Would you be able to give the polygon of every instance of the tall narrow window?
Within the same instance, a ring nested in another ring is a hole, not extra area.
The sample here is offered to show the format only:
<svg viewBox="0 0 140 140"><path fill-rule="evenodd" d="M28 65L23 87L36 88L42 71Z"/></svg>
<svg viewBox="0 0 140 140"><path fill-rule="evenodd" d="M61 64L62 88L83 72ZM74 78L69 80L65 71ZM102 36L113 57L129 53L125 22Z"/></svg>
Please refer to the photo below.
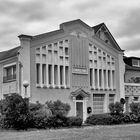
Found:
<svg viewBox="0 0 140 140"><path fill-rule="evenodd" d="M95 75L95 87L98 88L97 86L98 84L97 85L98 81L97 70L98 69L95 69L94 73L95 71L94 77Z"/></svg>
<svg viewBox="0 0 140 140"><path fill-rule="evenodd" d="M60 66L60 85L63 85L63 66Z"/></svg>
<svg viewBox="0 0 140 140"><path fill-rule="evenodd" d="M104 87L106 88L107 87L106 78L106 70L104 70L103 74L104 72Z"/></svg>
<svg viewBox="0 0 140 140"><path fill-rule="evenodd" d="M57 85L58 83L58 66L56 64L54 67L54 84Z"/></svg>
<svg viewBox="0 0 140 140"><path fill-rule="evenodd" d="M36 83L39 84L40 84L40 64L36 64Z"/></svg>
<svg viewBox="0 0 140 140"><path fill-rule="evenodd" d="M90 69L90 85L92 88L93 82L93 69Z"/></svg>
<svg viewBox="0 0 140 140"><path fill-rule="evenodd" d="M45 84L46 84L46 64L43 64L42 67L42 83Z"/></svg>
<svg viewBox="0 0 140 140"><path fill-rule="evenodd" d="M102 87L102 70L100 68L99 73L99 87Z"/></svg>
<svg viewBox="0 0 140 140"><path fill-rule="evenodd" d="M48 72L49 84L52 84L52 65L48 65Z"/></svg>
<svg viewBox="0 0 140 140"><path fill-rule="evenodd" d="M111 85L113 85L113 89L115 89L115 71L113 69L112 74L112 80L113 84Z"/></svg>
<svg viewBox="0 0 140 140"><path fill-rule="evenodd" d="M66 85L69 85L69 67L67 65L65 68L66 73L65 71L65 77L66 75L65 81Z"/></svg>

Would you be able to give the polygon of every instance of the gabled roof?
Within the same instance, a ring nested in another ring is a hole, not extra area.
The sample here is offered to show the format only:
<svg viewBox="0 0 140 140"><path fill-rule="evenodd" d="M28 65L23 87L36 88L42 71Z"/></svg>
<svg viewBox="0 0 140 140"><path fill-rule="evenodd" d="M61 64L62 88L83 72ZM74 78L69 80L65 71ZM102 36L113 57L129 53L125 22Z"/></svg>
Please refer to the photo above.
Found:
<svg viewBox="0 0 140 140"><path fill-rule="evenodd" d="M77 91L71 92L71 96L77 97L75 96L81 95L83 97L89 97L91 95L89 93L84 91L83 89L79 88L80 89L75 90Z"/></svg>
<svg viewBox="0 0 140 140"><path fill-rule="evenodd" d="M92 27L94 29L95 33L105 24L103 23L101 23L97 25Z"/></svg>
<svg viewBox="0 0 140 140"><path fill-rule="evenodd" d="M123 50L122 50L116 41L113 36L110 32L106 25L103 23L101 23L97 25L92 27L94 29L95 33L96 34L103 26L105 28L107 32L105 33L109 33L108 34L110 38L115 44L114 48L118 50L119 51L125 51Z"/></svg>
<svg viewBox="0 0 140 140"><path fill-rule="evenodd" d="M8 59L8 58L16 56L18 52L21 47L20 46L6 51L0 52L0 61L5 60L3 59Z"/></svg>

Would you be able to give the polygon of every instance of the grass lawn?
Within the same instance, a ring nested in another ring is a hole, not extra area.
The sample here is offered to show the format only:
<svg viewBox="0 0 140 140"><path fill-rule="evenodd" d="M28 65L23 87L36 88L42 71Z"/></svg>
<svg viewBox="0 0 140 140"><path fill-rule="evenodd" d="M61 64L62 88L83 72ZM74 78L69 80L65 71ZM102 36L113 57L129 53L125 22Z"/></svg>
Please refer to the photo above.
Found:
<svg viewBox="0 0 140 140"><path fill-rule="evenodd" d="M43 130L25 131L13 131L7 130L9 131L3 130L0 133L0 140L140 140L140 124L128 124L130 125L125 125L107 126L89 126L81 128L60 129L52 130L54 129L48 130Z"/></svg>

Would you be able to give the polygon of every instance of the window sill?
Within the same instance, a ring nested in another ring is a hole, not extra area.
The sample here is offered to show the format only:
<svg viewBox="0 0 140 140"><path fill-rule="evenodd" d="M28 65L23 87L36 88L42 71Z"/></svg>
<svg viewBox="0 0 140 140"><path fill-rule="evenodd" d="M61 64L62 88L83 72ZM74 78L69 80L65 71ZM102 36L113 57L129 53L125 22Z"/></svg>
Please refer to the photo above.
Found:
<svg viewBox="0 0 140 140"><path fill-rule="evenodd" d="M3 81L3 83L7 83L16 81L16 79L13 79L9 80Z"/></svg>

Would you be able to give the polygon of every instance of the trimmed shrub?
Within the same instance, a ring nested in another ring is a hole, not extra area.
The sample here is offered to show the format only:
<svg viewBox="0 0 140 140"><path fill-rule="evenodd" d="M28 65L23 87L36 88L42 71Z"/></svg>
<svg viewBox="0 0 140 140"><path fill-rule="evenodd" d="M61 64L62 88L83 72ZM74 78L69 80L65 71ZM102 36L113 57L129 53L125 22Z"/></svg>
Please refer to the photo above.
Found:
<svg viewBox="0 0 140 140"><path fill-rule="evenodd" d="M130 109L132 113L136 115L140 114L140 103L136 103L132 102L130 105Z"/></svg>
<svg viewBox="0 0 140 140"><path fill-rule="evenodd" d="M70 105L66 103L63 103L59 100L53 102L52 101L46 102L47 105L50 110L51 110L52 114L53 115L66 116L67 116L67 115L70 110Z"/></svg>
<svg viewBox="0 0 140 140"><path fill-rule="evenodd" d="M112 124L120 124L125 123L123 121L124 117L123 114L118 114L120 115L112 115Z"/></svg>
<svg viewBox="0 0 140 140"><path fill-rule="evenodd" d="M92 115L87 118L86 122L87 124L98 125L108 125L112 124L112 116L108 114L94 114L96 115Z"/></svg>
<svg viewBox="0 0 140 140"><path fill-rule="evenodd" d="M54 128L67 127L68 125L67 121L68 123L68 118L66 116L60 115L53 115L47 118L47 127L50 128Z"/></svg>
<svg viewBox="0 0 140 140"><path fill-rule="evenodd" d="M132 113L131 112L130 117L131 122L138 123L138 115Z"/></svg>
<svg viewBox="0 0 140 140"><path fill-rule="evenodd" d="M81 118L72 116L73 117L68 117L68 121L67 119L68 123L67 121L69 127L76 126L81 126L83 121Z"/></svg>
<svg viewBox="0 0 140 140"><path fill-rule="evenodd" d="M131 123L132 121L131 122L131 117L130 113L124 113L123 116L123 122L126 123Z"/></svg>
<svg viewBox="0 0 140 140"><path fill-rule="evenodd" d="M117 103L111 103L109 104L109 108L111 115L119 115L123 113L123 105L119 102L115 102Z"/></svg>

